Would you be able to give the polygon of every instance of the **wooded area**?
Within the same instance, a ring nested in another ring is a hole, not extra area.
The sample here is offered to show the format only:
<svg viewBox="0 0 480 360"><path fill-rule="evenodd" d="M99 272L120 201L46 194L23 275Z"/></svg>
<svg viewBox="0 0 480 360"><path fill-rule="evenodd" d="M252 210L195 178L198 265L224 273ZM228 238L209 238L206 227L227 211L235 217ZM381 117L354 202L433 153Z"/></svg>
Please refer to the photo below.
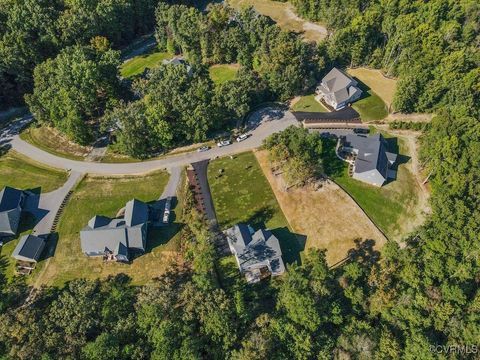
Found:
<svg viewBox="0 0 480 360"><path fill-rule="evenodd" d="M215 251L209 240L211 234L193 209L188 213L183 238L185 264L145 286L135 288L124 275L98 281L74 280L62 288L41 288L31 303L22 307L28 291L19 278L9 284L0 276L0 357L16 359L48 358L115 359L325 359L334 357L376 359L434 359L430 346L442 345L473 346L480 342L480 237L480 51L480 8L476 1L433 0L429 1L292 0L301 15L327 23L334 35L316 48L301 42L295 35L282 32L269 20L249 10L235 15L218 5L205 14L187 6L161 4L157 11L157 36L160 46L186 54L194 69L191 78L180 68L160 68L133 86L142 99L109 107L114 86L110 87L111 68L118 60L117 53L89 40L103 35L115 48L152 27L155 20L150 16L154 0L113 1L0 0L0 83L1 104L17 103L23 94L32 91L31 104L71 75L83 77L81 64L104 58L104 66L91 70L99 76L90 83L104 95L90 103L89 92L70 105L75 89L64 91L63 84L47 103L50 123L58 116L68 119L58 128L73 131L78 141L85 140L84 123L77 134L77 124L107 111L133 134L130 140L121 131L117 139L127 154L139 150L139 157L156 148L164 147L188 134L193 141L202 140L207 132L225 125L228 119L218 106L239 118L259 100L276 98L284 100L310 86L316 74L332 64L367 65L384 69L388 74L400 77L393 107L403 111L433 111L437 113L422 137L422 162L430 175L432 214L425 225L407 239L405 248L391 241L377 254L368 238L359 242L344 265L329 270L323 251L315 250L305 254L301 265L291 265L282 278L248 288L241 278L232 284L222 283ZM214 88L203 64L237 62L243 65L237 79ZM62 74L79 58L79 74ZM149 136L146 144L140 144L137 137ZM195 115L194 119L184 113L186 109Z"/></svg>

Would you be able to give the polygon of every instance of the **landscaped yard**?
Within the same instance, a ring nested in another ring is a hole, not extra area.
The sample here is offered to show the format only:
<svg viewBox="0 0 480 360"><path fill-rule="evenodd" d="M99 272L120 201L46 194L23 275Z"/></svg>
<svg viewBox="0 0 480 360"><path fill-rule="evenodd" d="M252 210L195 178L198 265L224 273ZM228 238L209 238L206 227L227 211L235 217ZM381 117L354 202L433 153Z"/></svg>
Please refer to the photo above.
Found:
<svg viewBox="0 0 480 360"><path fill-rule="evenodd" d="M382 246L386 240L382 234L348 195L344 191L334 184L325 184L320 190L316 191L311 187L307 187L298 189L292 188L286 191L281 176L274 176L270 169L267 151L260 151L255 154L265 174L284 213L295 232L307 236L305 248L322 248L327 249L327 260L330 265L335 264L345 258L349 250L355 247L354 239L374 239L377 247Z"/></svg>
<svg viewBox="0 0 480 360"><path fill-rule="evenodd" d="M39 189L43 192L49 192L63 185L67 178L67 173L63 170L52 168L34 161L12 150L0 157L0 190L5 186L15 187L21 189Z"/></svg>
<svg viewBox="0 0 480 360"><path fill-rule="evenodd" d="M396 89L396 80L387 78L382 74L380 70L369 69L365 68L356 68L354 69L348 69L347 71L351 76L355 77L371 89L386 103L388 107L392 104L394 96Z"/></svg>
<svg viewBox="0 0 480 360"><path fill-rule="evenodd" d="M385 118L388 114L388 110L387 106L383 101L376 93L371 90L360 84L360 87L363 91L362 98L352 103L352 107L361 115L361 119L364 121L380 120Z"/></svg>
<svg viewBox="0 0 480 360"><path fill-rule="evenodd" d="M315 112L328 112L328 110L319 102L314 98L315 94L310 94L312 95L302 96L297 102L296 101L292 107L293 112L294 111Z"/></svg>
<svg viewBox="0 0 480 360"><path fill-rule="evenodd" d="M147 68L154 68L160 66L163 60L172 58L174 56L172 54L165 52L155 52L153 53L140 55L124 63L120 67L120 72L122 76L126 78L141 74Z"/></svg>
<svg viewBox="0 0 480 360"><path fill-rule="evenodd" d="M44 126L39 127L29 127L20 134L21 139L45 151L55 155L73 160L84 160L86 156L90 153L91 147L79 145L67 139L64 135L54 128Z"/></svg>
<svg viewBox="0 0 480 360"><path fill-rule="evenodd" d="M234 80L237 76L237 73L239 69L239 64L217 64L219 65L214 65L209 68L210 77L214 83L218 84L222 84L228 81Z"/></svg>
<svg viewBox="0 0 480 360"><path fill-rule="evenodd" d="M211 161L208 170L208 177L218 222L222 229L227 228L241 222L252 225L256 229L263 227L270 228L280 241L284 258L287 263L297 260L301 249L296 236L290 232L288 223L277 202L270 186L252 152L247 152L237 155L233 159L227 157Z"/></svg>
<svg viewBox="0 0 480 360"><path fill-rule="evenodd" d="M168 267L171 259L177 255L178 240L175 236L181 225L175 224L165 228L150 230L147 242L147 253L135 259L131 264L111 263L105 263L102 259L86 257L81 251L79 232L87 223L90 218L97 214L114 217L129 199L135 198L147 202L156 200L161 194L168 180L168 174L164 172L156 172L148 175L122 178L86 177L76 188L65 209L58 226L58 241L54 255L45 269L35 272L34 276L40 276L35 285L47 284L60 286L70 280L77 278L95 278L104 277L122 272L132 277L134 284L144 283L150 279L161 274ZM45 267L45 261L39 264Z"/></svg>
<svg viewBox="0 0 480 360"><path fill-rule="evenodd" d="M392 147L398 147L399 155L398 159L399 163L397 174L397 179L388 183L380 188L363 183L348 176L348 172L346 166L340 175L334 177L334 180L346 190L360 205L382 231L392 240L400 240L406 231L411 231L408 223L416 221L413 217L417 216L418 212L416 208L418 204L418 196L420 189L411 168L411 163L407 146L403 138L397 137L398 145ZM396 142L394 138L391 138L390 143ZM384 133L385 138L389 136Z"/></svg>

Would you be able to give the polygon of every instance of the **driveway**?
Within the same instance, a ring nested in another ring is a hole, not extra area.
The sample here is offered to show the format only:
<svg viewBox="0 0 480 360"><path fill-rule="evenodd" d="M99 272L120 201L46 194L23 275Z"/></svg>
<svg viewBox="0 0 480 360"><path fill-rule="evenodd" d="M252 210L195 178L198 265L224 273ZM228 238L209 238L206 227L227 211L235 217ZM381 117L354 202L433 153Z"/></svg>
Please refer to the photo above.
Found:
<svg viewBox="0 0 480 360"><path fill-rule="evenodd" d="M18 133L20 129L10 129L0 136L0 143L7 143L16 151L36 161L58 168L81 173L88 173L106 175L140 174L159 169L168 169L186 166L191 163L239 153L251 150L262 145L263 140L272 134L283 130L292 125L299 125L292 113L272 108L264 108L257 111L250 116L246 126L248 132L251 136L244 141L220 148L216 147L205 152L193 152L169 156L162 159L133 163L103 163L71 160L48 153L20 139Z"/></svg>

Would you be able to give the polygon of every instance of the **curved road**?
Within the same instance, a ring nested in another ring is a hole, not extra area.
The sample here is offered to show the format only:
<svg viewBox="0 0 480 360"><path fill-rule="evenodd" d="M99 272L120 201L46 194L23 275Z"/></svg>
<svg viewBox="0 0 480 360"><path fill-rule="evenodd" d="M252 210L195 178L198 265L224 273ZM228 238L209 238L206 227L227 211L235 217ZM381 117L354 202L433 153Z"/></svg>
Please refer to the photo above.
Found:
<svg viewBox="0 0 480 360"><path fill-rule="evenodd" d="M193 162L230 155L254 149L260 146L265 138L292 125L299 125L292 113L270 108L265 108L254 113L247 124L247 132L252 136L240 143L235 142L231 145L220 148L215 147L205 152L193 152L168 156L162 159L132 163L105 163L71 160L48 153L20 139L18 134L21 128L19 124L14 124L0 135L0 144L9 144L12 149L34 160L57 168L64 169L80 173L88 173L106 175L140 174L160 169L168 169L185 166Z"/></svg>

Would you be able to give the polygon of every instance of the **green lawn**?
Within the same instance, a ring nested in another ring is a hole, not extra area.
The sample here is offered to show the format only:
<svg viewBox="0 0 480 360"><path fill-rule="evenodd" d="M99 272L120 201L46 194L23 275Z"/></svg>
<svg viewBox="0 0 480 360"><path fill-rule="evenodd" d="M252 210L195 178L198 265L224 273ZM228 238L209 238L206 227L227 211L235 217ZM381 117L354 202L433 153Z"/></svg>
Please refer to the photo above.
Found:
<svg viewBox="0 0 480 360"><path fill-rule="evenodd" d="M363 97L359 100L353 102L352 107L360 114L363 121L380 120L385 118L388 114L387 106L380 97L371 90L364 89L360 86L364 92Z"/></svg>
<svg viewBox="0 0 480 360"><path fill-rule="evenodd" d="M218 65L214 65L209 68L210 77L215 84L222 84L228 81L234 80L237 76L239 68L239 64L220 64Z"/></svg>
<svg viewBox="0 0 480 360"><path fill-rule="evenodd" d="M319 102L314 98L315 94L313 94L301 97L299 101L294 104L292 108L293 111L317 112L328 112L328 110Z"/></svg>
<svg viewBox="0 0 480 360"><path fill-rule="evenodd" d="M208 169L208 177L218 222L221 228L227 228L241 222L250 224L256 229L263 227L270 228L279 239L281 244L284 260L288 263L298 260L300 248L295 235L290 232L288 223L278 204L271 188L252 152L247 152L234 156L233 160L229 157L219 159L211 162Z"/></svg>
<svg viewBox="0 0 480 360"><path fill-rule="evenodd" d="M140 55L122 64L120 68L120 72L123 77L128 78L137 75L141 74L147 68L152 68L160 66L163 60L171 58L174 56L172 54L165 52L154 52L156 53L146 54Z"/></svg>
<svg viewBox="0 0 480 360"><path fill-rule="evenodd" d="M0 157L0 190L5 186L9 186L24 189L39 189L43 192L49 192L63 185L67 178L67 173L63 170L52 168L34 161L14 151L10 151Z"/></svg>
<svg viewBox="0 0 480 360"><path fill-rule="evenodd" d="M340 171L338 175L333 176L334 180L350 194L370 217L379 228L391 239L398 236L403 221L408 221L411 210L417 203L417 186L414 175L407 166L408 159L407 148L402 138L391 138L387 140L394 151L399 151L397 178L381 187L372 186L354 179L349 176L347 167L343 165L343 171ZM387 139L388 135L383 134Z"/></svg>
<svg viewBox="0 0 480 360"><path fill-rule="evenodd" d="M58 226L58 241L53 257L41 276L38 283L60 286L70 280L77 278L95 278L104 277L122 272L132 277L134 283L141 284L162 273L169 264L169 259L176 253L178 242L176 235L181 225L177 223L161 229L150 228L146 254L134 259L131 264L105 263L100 259L86 257L81 251L79 232L87 223L90 218L97 214L114 217L127 201L135 198L147 202L156 200L161 194L168 180L169 175L165 172L156 172L145 176L125 177L120 178L86 177L76 188L65 209ZM177 208L175 212L181 211Z"/></svg>

